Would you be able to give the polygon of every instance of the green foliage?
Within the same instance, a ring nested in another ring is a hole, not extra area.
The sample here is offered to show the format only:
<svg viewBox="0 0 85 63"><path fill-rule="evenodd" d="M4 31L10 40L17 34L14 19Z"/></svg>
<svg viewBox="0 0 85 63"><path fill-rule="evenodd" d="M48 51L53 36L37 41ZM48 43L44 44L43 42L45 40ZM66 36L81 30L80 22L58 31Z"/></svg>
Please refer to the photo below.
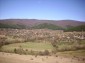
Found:
<svg viewBox="0 0 85 63"><path fill-rule="evenodd" d="M7 24L4 24L0 23L0 28L7 28L18 29L25 29L27 27L25 25L17 24L9 24L11 25Z"/></svg>
<svg viewBox="0 0 85 63"><path fill-rule="evenodd" d="M25 28L30 29L47 29L58 30L71 31L83 31L81 30L85 31L85 25L76 26L76 27L71 26L67 25L67 28L63 28L59 26L57 26L53 24L46 23L35 25L30 27L25 25L19 24L9 24L11 25L7 24L0 23L0 28L7 28L20 29L27 29Z"/></svg>
<svg viewBox="0 0 85 63"><path fill-rule="evenodd" d="M62 30L63 28L52 24L44 23L42 24L40 24L33 27L31 28L38 29L46 29L44 28L48 29L57 30Z"/></svg>
<svg viewBox="0 0 85 63"><path fill-rule="evenodd" d="M55 30L62 30L64 28L51 24L45 23L37 25L30 27L25 25L19 24L9 24L11 25L7 24L4 24L0 23L0 28L7 28L20 29L27 29L25 28L32 29L46 29L44 28Z"/></svg>
<svg viewBox="0 0 85 63"><path fill-rule="evenodd" d="M81 25L79 26L73 27L69 27L64 31L83 31L81 30L85 31L85 25Z"/></svg>

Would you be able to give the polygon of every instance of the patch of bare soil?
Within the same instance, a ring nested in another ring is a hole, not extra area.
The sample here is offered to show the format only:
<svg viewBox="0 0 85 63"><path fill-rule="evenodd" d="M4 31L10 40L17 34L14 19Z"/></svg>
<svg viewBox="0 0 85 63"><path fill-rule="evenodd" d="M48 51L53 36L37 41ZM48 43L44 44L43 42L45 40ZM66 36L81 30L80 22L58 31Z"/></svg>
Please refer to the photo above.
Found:
<svg viewBox="0 0 85 63"><path fill-rule="evenodd" d="M59 57L51 56L38 56L36 57L32 55L21 55L17 54L9 53L0 52L0 63L85 63L85 57L69 57L57 56Z"/></svg>

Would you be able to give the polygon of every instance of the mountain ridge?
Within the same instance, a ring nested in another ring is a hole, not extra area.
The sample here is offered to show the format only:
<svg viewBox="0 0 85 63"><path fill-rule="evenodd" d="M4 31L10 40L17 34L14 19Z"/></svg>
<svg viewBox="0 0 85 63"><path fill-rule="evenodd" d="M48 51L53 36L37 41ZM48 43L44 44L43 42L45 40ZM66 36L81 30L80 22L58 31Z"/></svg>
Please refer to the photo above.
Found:
<svg viewBox="0 0 85 63"><path fill-rule="evenodd" d="M65 28L68 26L74 26L85 25L85 22L82 22L74 20L45 20L31 19L2 19L4 20L0 20L0 23L11 25L9 24L16 24L14 25L18 24L28 26L33 26L38 25L44 23L52 24L58 26Z"/></svg>

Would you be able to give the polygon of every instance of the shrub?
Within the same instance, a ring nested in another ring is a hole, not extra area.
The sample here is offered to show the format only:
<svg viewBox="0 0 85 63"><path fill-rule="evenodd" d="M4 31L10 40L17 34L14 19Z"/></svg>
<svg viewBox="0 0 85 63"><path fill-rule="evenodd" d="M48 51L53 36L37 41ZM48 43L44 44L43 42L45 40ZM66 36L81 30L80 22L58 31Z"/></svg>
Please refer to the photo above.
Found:
<svg viewBox="0 0 85 63"><path fill-rule="evenodd" d="M37 54L43 56L44 55L43 52L42 53L41 51Z"/></svg>
<svg viewBox="0 0 85 63"><path fill-rule="evenodd" d="M50 54L48 50L45 50L44 53L44 55L49 55Z"/></svg>
<svg viewBox="0 0 85 63"><path fill-rule="evenodd" d="M17 49L15 47L14 52L15 53L17 53Z"/></svg>

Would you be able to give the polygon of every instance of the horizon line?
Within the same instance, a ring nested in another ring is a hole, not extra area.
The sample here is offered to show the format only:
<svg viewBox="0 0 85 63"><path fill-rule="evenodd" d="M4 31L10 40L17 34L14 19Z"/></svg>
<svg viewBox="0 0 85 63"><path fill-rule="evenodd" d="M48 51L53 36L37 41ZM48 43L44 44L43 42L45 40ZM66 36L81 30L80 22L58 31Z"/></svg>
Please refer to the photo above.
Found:
<svg viewBox="0 0 85 63"><path fill-rule="evenodd" d="M0 20L7 20L16 19L20 19L31 20L44 20L55 21L67 20L70 21L68 20L76 21L85 22L85 21L79 20L77 20L73 19L75 20L71 19L57 19L59 20L51 19L41 19L29 18L6 18L4 19L5 18L1 19Z"/></svg>

